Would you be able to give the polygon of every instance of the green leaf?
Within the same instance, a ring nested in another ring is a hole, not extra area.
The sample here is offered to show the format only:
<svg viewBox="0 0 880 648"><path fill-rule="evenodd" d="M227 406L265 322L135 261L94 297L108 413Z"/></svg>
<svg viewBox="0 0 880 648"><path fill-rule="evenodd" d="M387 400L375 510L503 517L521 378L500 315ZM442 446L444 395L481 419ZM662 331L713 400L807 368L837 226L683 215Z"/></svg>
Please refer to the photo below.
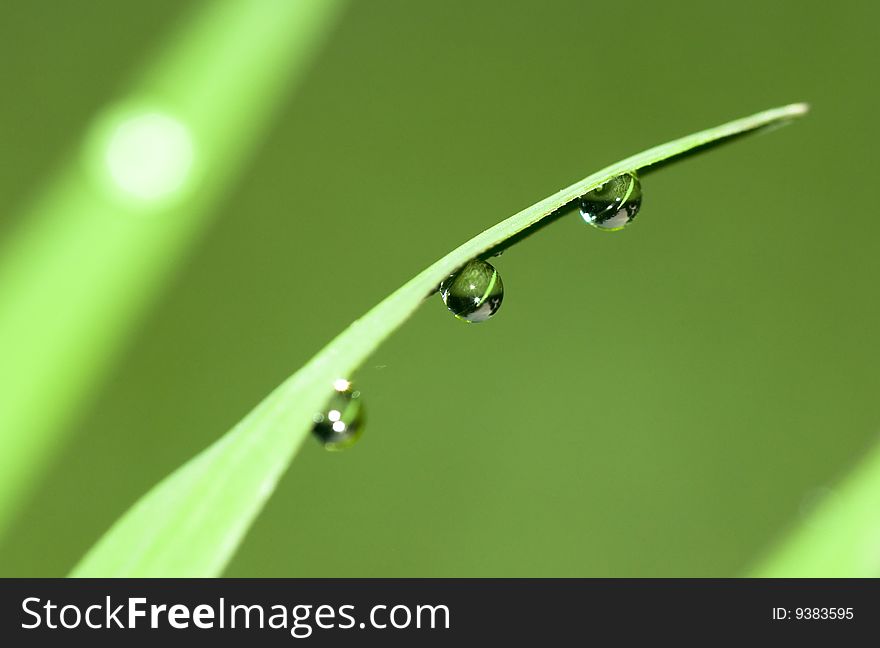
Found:
<svg viewBox="0 0 880 648"><path fill-rule="evenodd" d="M785 541L753 571L752 576L782 578L859 578L880 576L880 462L880 446L877 446L837 487L827 492Z"/></svg>
<svg viewBox="0 0 880 648"><path fill-rule="evenodd" d="M22 224L0 251L0 536L4 533L52 455L63 445L61 437L69 422L114 359L130 331L213 216L220 201L242 171L292 87L300 81L343 8L343 0L312 2L230 0L202 3L132 81L124 97L104 109L82 141L80 154L71 157L44 186L17 220Z"/></svg>
<svg viewBox="0 0 880 648"><path fill-rule="evenodd" d="M337 378L350 376L358 366L434 292L442 279L469 260L514 244L560 214L560 210L583 194L623 172L639 170L805 114L808 106L797 104L769 110L657 146L616 163L536 203L474 237L414 277L346 329L298 371L278 387L228 433L155 487L122 516L73 571L72 576L148 576L205 577L220 574L311 429L313 415L322 409Z"/></svg>

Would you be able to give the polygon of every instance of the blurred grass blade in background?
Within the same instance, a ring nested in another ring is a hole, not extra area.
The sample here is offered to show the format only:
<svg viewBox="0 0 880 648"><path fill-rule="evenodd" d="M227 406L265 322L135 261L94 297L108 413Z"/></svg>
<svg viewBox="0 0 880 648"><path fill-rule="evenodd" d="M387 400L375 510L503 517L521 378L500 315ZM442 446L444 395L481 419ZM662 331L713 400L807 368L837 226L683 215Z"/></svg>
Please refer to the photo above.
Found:
<svg viewBox="0 0 880 648"><path fill-rule="evenodd" d="M754 570L753 576L780 578L859 578L880 576L880 445L834 489L827 492L800 524L772 555Z"/></svg>
<svg viewBox="0 0 880 648"><path fill-rule="evenodd" d="M690 135L650 149L616 163L535 204L479 234L417 275L355 322L274 391L228 433L160 483L125 513L74 569L72 576L206 577L220 574L311 429L314 414L323 408L335 379L347 377L436 290L440 281L469 260L523 238L559 214L561 209L582 195L622 173L642 169L770 125L781 123L806 113L807 105L795 104L757 114Z"/></svg>
<svg viewBox="0 0 880 648"><path fill-rule="evenodd" d="M186 23L116 105L110 106L95 122L80 152L27 208L20 227L0 253L0 534L5 530L21 501L60 441L60 432L113 358L134 323L212 213L212 209L242 169L292 83L300 79L343 4L342 0L218 0L209 2Z"/></svg>

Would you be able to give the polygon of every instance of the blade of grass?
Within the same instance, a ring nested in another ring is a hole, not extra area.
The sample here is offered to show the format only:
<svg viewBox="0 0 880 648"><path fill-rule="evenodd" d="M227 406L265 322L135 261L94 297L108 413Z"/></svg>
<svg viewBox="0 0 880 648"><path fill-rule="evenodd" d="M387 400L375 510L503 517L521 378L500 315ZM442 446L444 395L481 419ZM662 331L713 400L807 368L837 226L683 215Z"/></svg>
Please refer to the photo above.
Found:
<svg viewBox="0 0 880 648"><path fill-rule="evenodd" d="M862 463L851 472L838 487L825 496L815 509L799 526L751 575L761 577L796 578L859 578L880 576L880 446L877 446Z"/></svg>
<svg viewBox="0 0 880 648"><path fill-rule="evenodd" d="M206 225L218 201L242 169L288 89L302 77L324 34L331 29L344 0L220 0L203 4L166 45L157 59L135 79L122 102L110 107L87 136L83 152L68 163L21 216L22 227L0 253L0 532L4 531L28 491L59 444L63 428L110 362L140 313L144 311L191 242Z"/></svg>
<svg viewBox="0 0 880 648"><path fill-rule="evenodd" d="M284 382L223 437L157 485L116 522L73 571L72 576L216 576L222 571L311 428L313 414L321 409L329 395L334 379L350 376L378 345L405 321L447 275L471 259L534 231L543 221L592 188L625 171L638 170L726 139L805 114L807 107L801 103L767 111L669 142L615 163L558 192L479 234L414 277L341 333L303 367Z"/></svg>

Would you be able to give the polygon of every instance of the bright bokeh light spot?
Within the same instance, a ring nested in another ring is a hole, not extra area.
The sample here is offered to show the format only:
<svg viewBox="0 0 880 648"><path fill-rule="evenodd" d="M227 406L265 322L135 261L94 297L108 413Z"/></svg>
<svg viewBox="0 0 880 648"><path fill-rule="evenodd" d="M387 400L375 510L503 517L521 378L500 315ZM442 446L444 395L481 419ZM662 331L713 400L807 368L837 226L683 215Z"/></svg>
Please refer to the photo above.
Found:
<svg viewBox="0 0 880 648"><path fill-rule="evenodd" d="M333 423L332 427L333 431L337 432L338 433L344 432L346 428L346 424L342 421L337 421Z"/></svg>
<svg viewBox="0 0 880 648"><path fill-rule="evenodd" d="M350 381L341 378L334 381L334 388L336 391L343 392L347 391L351 385Z"/></svg>
<svg viewBox="0 0 880 648"><path fill-rule="evenodd" d="M126 194L147 201L160 200L180 191L189 177L193 162L194 153L192 140L188 128L175 118L160 112L147 112L130 116L119 123L111 132L104 156L106 167L114 184Z"/></svg>

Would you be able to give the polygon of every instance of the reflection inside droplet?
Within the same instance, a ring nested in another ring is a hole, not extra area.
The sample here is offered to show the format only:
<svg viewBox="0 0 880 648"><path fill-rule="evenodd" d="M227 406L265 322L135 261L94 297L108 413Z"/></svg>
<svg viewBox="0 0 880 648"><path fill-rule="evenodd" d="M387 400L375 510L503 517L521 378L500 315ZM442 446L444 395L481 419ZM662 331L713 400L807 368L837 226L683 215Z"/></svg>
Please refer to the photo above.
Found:
<svg viewBox="0 0 880 648"><path fill-rule="evenodd" d="M585 222L598 228L608 231L617 231L622 229L634 219L640 208L642 199L641 185L636 173L624 173L595 188L580 198L578 204L580 213Z"/></svg>
<svg viewBox="0 0 880 648"><path fill-rule="evenodd" d="M328 450L343 450L354 444L359 438L363 428L364 418L364 411L360 392L352 390L351 382L345 379L339 379L333 382L333 393L323 412L317 413L313 418L314 424L312 430L313 434L324 446Z"/></svg>
<svg viewBox="0 0 880 648"><path fill-rule="evenodd" d="M474 259L440 283L439 291L442 299L446 306L457 318L470 322L482 322L493 316L499 309L503 299L504 289L500 276L492 265L480 259Z"/></svg>

